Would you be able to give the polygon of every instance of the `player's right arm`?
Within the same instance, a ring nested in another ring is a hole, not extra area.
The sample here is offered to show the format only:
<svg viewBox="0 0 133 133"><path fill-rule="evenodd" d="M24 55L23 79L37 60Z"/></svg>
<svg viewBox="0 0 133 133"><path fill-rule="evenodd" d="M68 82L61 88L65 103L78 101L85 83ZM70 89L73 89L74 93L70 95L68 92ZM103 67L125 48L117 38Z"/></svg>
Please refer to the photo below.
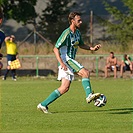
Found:
<svg viewBox="0 0 133 133"><path fill-rule="evenodd" d="M106 65L110 65L110 58L108 56L106 60Z"/></svg>
<svg viewBox="0 0 133 133"><path fill-rule="evenodd" d="M10 43L10 36L6 36L8 37L5 37L5 42L7 49L10 44L9 41Z"/></svg>
<svg viewBox="0 0 133 133"><path fill-rule="evenodd" d="M9 40L10 38L10 36L6 36L8 37L5 37L5 42Z"/></svg>
<svg viewBox="0 0 133 133"><path fill-rule="evenodd" d="M129 64L132 65L131 59L130 58L128 54L126 58Z"/></svg>
<svg viewBox="0 0 133 133"><path fill-rule="evenodd" d="M67 68L67 67L63 61L61 57L61 53L63 57L64 55L65 57L66 51L65 49L65 51L61 48L64 47L68 47L66 45L68 37L68 36L70 32L69 28L64 31L63 32L59 38L58 39L53 50L57 59L60 64L61 68L65 70L66 72Z"/></svg>
<svg viewBox="0 0 133 133"><path fill-rule="evenodd" d="M61 57L60 56L59 49L55 47L54 48L53 50L58 61L59 62L62 69L67 70L67 67L64 63Z"/></svg>

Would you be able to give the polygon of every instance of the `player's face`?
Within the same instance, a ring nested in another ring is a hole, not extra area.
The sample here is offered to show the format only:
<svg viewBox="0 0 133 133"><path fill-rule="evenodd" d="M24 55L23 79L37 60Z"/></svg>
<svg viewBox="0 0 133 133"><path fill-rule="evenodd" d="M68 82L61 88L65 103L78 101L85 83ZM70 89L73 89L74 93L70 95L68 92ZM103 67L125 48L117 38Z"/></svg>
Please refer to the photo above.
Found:
<svg viewBox="0 0 133 133"><path fill-rule="evenodd" d="M111 53L110 56L112 58L114 58L114 54Z"/></svg>
<svg viewBox="0 0 133 133"><path fill-rule="evenodd" d="M80 28L80 26L82 23L81 17L77 15L76 15L72 22L75 26L76 28Z"/></svg>
<svg viewBox="0 0 133 133"><path fill-rule="evenodd" d="M2 24L2 19L0 19L0 24Z"/></svg>
<svg viewBox="0 0 133 133"><path fill-rule="evenodd" d="M15 39L16 38L11 36L10 39L10 40L12 43Z"/></svg>

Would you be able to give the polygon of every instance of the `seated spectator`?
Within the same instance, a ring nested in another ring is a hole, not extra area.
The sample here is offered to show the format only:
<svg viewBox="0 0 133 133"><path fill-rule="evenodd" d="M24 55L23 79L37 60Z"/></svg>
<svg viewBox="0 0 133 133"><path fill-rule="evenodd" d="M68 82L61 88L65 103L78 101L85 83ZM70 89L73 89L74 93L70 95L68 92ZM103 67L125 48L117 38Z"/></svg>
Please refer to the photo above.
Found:
<svg viewBox="0 0 133 133"><path fill-rule="evenodd" d="M115 57L113 52L110 52L110 56L108 57L107 58L105 68L105 78L109 77L108 76L108 70L114 71L114 78L118 77L117 76L117 66L118 68L117 63L117 58Z"/></svg>
<svg viewBox="0 0 133 133"><path fill-rule="evenodd" d="M133 77L133 65L132 60L130 56L126 54L125 53L121 63L120 74L121 79L123 76L123 72L128 71L132 72L131 73L131 77Z"/></svg>

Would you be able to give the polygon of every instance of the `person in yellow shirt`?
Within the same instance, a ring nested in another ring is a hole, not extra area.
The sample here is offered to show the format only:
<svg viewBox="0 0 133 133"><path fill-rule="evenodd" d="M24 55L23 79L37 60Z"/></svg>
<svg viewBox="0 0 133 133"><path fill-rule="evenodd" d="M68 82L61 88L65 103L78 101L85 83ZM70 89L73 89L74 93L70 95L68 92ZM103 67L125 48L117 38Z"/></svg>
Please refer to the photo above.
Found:
<svg viewBox="0 0 133 133"><path fill-rule="evenodd" d="M3 78L3 80L6 80L6 78L10 70L10 65L11 61L12 61L16 60L18 53L17 48L17 44L13 41L15 41L15 36L13 35L9 36L8 35L5 39L6 48L7 52L7 68ZM12 69L14 70L11 70L12 76L12 78L15 82L16 80L16 76L15 78L16 73L16 69Z"/></svg>

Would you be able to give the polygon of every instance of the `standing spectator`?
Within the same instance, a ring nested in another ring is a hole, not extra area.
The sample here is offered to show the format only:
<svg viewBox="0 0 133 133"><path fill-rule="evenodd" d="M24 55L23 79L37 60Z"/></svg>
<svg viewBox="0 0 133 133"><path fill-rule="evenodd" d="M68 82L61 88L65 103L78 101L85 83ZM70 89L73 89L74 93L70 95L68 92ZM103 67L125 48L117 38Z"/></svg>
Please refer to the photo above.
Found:
<svg viewBox="0 0 133 133"><path fill-rule="evenodd" d="M105 78L109 77L108 76L108 70L114 71L114 78L118 77L117 76L117 59L114 55L114 52L110 52L110 56L108 57L107 58L105 68Z"/></svg>
<svg viewBox="0 0 133 133"><path fill-rule="evenodd" d="M0 52L1 54L1 50L2 44L5 38L5 36L4 32L0 29ZM3 13L1 7L0 8L0 27L2 25L3 17Z"/></svg>
<svg viewBox="0 0 133 133"><path fill-rule="evenodd" d="M93 93L91 87L89 70L88 70L83 66L75 60L76 53L79 47L83 49L95 51L99 49L102 46L99 44L93 47L89 47L88 45L85 45L82 39L79 29L82 23L80 13L76 12L71 12L68 18L70 25L61 35L56 43L56 44L53 50L54 50L55 55L60 65L59 66L58 80L62 81L61 82L61 86L56 89L43 101L37 106L38 109L45 113L48 113L48 105L52 103L58 98L62 95L66 93L68 91L72 81L74 77L74 73L76 73L80 76L82 77L82 83L84 90L86 94L86 102L89 103L95 99L100 96L100 93Z"/></svg>
<svg viewBox="0 0 133 133"><path fill-rule="evenodd" d="M6 37L5 40L7 52L7 68L3 78L3 80L6 80L6 78L10 70L10 65L11 61L17 60L16 59L17 54L18 56L17 47L17 46L15 42L14 43L15 39L15 36L13 35ZM14 68L13 70L11 70L12 75L12 79L15 81L16 81L16 77L15 76L16 74L16 70Z"/></svg>
<svg viewBox="0 0 133 133"><path fill-rule="evenodd" d="M121 63L120 76L122 79L123 77L123 72L128 71L130 71L131 75L132 78L133 76L133 64L132 59L129 55L125 54L124 55Z"/></svg>

